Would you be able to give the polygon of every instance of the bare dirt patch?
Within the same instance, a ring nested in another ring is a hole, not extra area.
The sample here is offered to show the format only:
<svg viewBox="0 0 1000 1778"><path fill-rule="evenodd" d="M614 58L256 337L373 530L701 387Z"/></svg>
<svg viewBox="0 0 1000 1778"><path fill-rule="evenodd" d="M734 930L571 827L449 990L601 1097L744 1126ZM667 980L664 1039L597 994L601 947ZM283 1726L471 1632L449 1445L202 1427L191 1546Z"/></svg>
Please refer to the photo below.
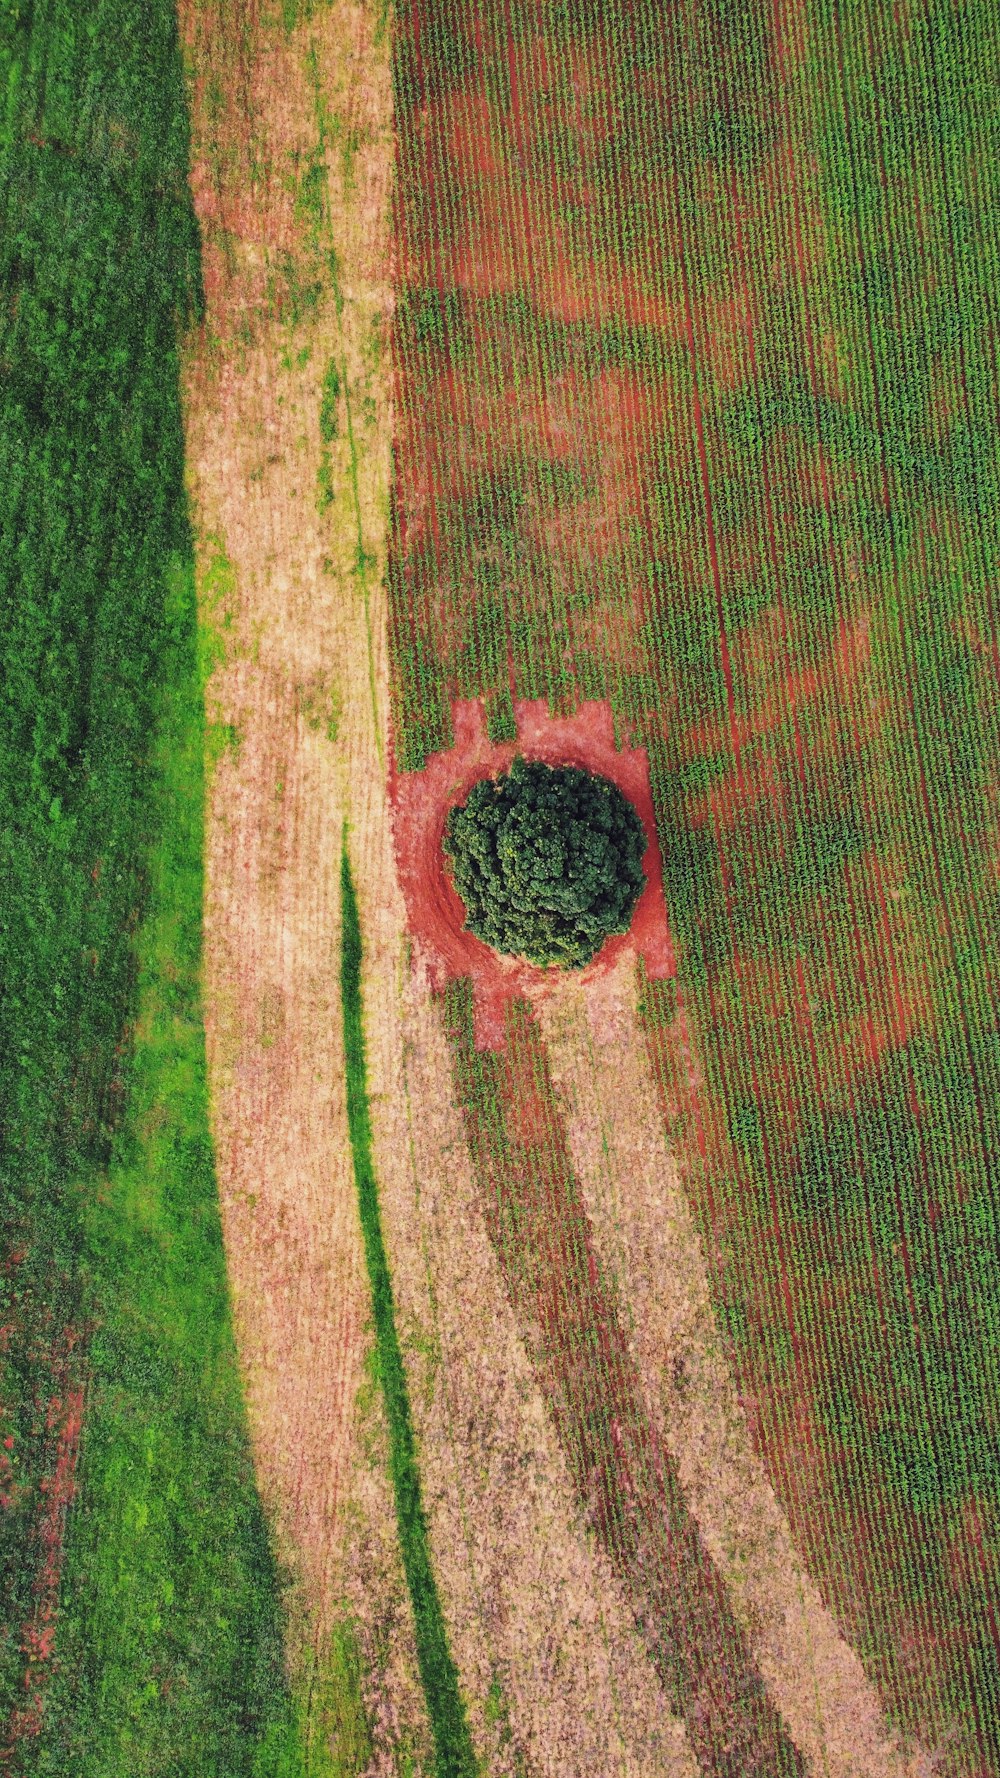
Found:
<svg viewBox="0 0 1000 1778"><path fill-rule="evenodd" d="M582 1510L628 1602L647 1654L673 1710L683 1719L702 1772L726 1778L805 1772L764 1689L720 1576L689 1509L672 1456L646 1410L615 1283L597 1250L566 1146L564 1127L553 1098L539 1028L522 1002L511 1011L508 1049L488 1064L478 1084L467 1033L458 1037L457 1054L466 1084L465 1103L487 1228ZM498 1136L496 1110L502 1114L502 1135Z"/></svg>
<svg viewBox="0 0 1000 1778"><path fill-rule="evenodd" d="M387 1466L380 1394L368 1387L369 1302L346 1117L339 972L339 868L344 819L381 767L372 729L373 661L364 583L383 536L387 514L389 395L379 355L387 298L387 195L392 142L387 38L376 42L374 8L339 0L286 34L277 18L236 8L181 8L193 88L194 190L206 243L207 318L186 363L186 426L202 621L212 636L206 706L214 765L208 789L204 934L205 1018L220 1205L257 1470L278 1553L292 1576L288 1657L312 1741L336 1742L344 1701L330 1698L329 1637L346 1612L357 1634L373 1777L430 1754ZM331 361L336 364L342 397L330 438L321 436L320 415ZM325 450L330 498L318 484Z"/></svg>
<svg viewBox="0 0 1000 1778"><path fill-rule="evenodd" d="M447 813L479 778L506 770L518 752L549 763L581 767L616 782L642 818L648 842L642 865L648 878L627 935L609 938L582 976L587 981L611 968L625 949L642 956L649 976L664 978L674 974L673 951L666 917L659 846L656 837L646 751L640 748L616 749L610 706L597 702L582 705L572 717L551 717L544 700L516 702L517 742L495 743L488 740L482 703L473 699L453 706L454 746L435 754L420 772L390 772L390 791L398 873L406 902L408 926L420 944L435 988L468 973L473 980L477 1045L496 1048L504 1042L504 1009L519 997L536 1000L550 991L558 972L543 970L518 959L501 957L464 928L465 910L449 879L441 844Z"/></svg>

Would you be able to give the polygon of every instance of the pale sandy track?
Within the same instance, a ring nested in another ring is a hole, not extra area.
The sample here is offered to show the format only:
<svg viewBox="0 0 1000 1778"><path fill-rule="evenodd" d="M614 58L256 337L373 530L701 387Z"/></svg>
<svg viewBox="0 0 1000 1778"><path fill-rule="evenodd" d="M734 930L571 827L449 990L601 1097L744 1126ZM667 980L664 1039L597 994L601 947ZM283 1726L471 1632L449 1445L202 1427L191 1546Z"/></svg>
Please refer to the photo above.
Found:
<svg viewBox="0 0 1000 1778"><path fill-rule="evenodd" d="M568 1473L520 1337L486 1228L458 1109L452 1098L447 1040L421 974L409 983L400 1006L390 954L371 966L369 1001L382 1041L372 1055L372 1084L378 1096L377 1149L401 1329L408 1348L414 1414L421 1436L425 1493L455 1650L473 1698L485 1696L493 1670L503 1677L513 1729L533 1772L556 1775L572 1773L693 1775L695 1769L681 1724L672 1718L606 1560L582 1528Z"/></svg>
<svg viewBox="0 0 1000 1778"><path fill-rule="evenodd" d="M339 974L339 870L348 783L363 789L372 725L361 731L346 685L368 686L368 649L354 621L362 598L353 573L359 499L368 529L384 524L388 453L373 448L387 423L387 393L356 417L361 459L356 500L346 438L330 446L336 501L322 514L316 500L321 392L327 364L335 356L360 410L385 309L385 205L391 144L386 48L374 55L364 8L340 4L286 39L278 24L225 39L233 15L192 6L182 11L191 79L195 163L192 182L204 234L208 310L204 332L189 345L185 378L187 450L203 620L225 647L205 689L208 720L233 731L210 777L206 815L204 993L213 1128L227 1259L258 1474L280 1557L291 1575L289 1668L304 1686L315 1655L322 1671L332 1627L345 1611L354 1619L366 1670L362 1689L371 1721L372 1773L394 1771L400 1746L426 1764L429 1742L387 1474L381 1396L369 1389L364 1414L357 1405L370 1343L370 1307L346 1118ZM340 314L329 282L295 325L289 318L288 279L316 280L325 243L307 239L295 210L296 174L317 148L316 79L334 116L358 125L353 202L337 218L341 231L362 235L377 265L357 268L359 281Z"/></svg>
<svg viewBox="0 0 1000 1778"><path fill-rule="evenodd" d="M365 7L341 3L265 51L230 91L235 135L250 90L255 157L271 181L240 192L243 149L226 161L221 185L203 165L193 179L206 237L209 325L186 363L186 426L203 614L226 647L206 686L208 718L235 731L210 777L206 835L205 1000L215 1143L229 1269L260 1484L293 1585L292 1673L310 1646L322 1657L330 1627L346 1605L358 1623L375 1744L370 1774L393 1771L396 1748L409 1747L425 1766L428 1744L386 1469L386 1438L378 1394L364 1389L369 1309L345 1110L339 992L339 856L345 815L367 951L365 981L375 1149L439 1585L476 1742L496 1774L599 1772L621 1778L694 1778L682 1727L671 1719L624 1607L577 1517L571 1489L508 1305L478 1207L439 1014L422 975L411 979L384 792L388 710L384 581L390 423L384 341L389 299L386 239L388 68ZM340 305L330 292L294 327L260 305L272 258L291 247L311 270L283 184L289 167L315 147L310 61L331 109L357 123L361 139L348 179L341 153L328 154L329 237L338 252ZM338 360L350 400L356 471L353 475L345 405L331 453L335 502L321 513L316 500L321 382L331 356ZM212 45L190 29L198 149L198 61ZM354 562L359 522L369 563L362 582ZM493 1681L499 1681L504 1715L486 1711Z"/></svg>
<svg viewBox="0 0 1000 1778"><path fill-rule="evenodd" d="M583 987L568 980L539 1007L553 1081L600 1258L618 1284L651 1415L676 1462L684 1490L770 1692L812 1770L826 1778L911 1778L924 1768L917 1750L907 1758L888 1730L877 1695L798 1559L785 1518L755 1452L714 1324L701 1245L674 1161L664 1142L654 1085L637 1014L634 966L627 955L614 972Z"/></svg>

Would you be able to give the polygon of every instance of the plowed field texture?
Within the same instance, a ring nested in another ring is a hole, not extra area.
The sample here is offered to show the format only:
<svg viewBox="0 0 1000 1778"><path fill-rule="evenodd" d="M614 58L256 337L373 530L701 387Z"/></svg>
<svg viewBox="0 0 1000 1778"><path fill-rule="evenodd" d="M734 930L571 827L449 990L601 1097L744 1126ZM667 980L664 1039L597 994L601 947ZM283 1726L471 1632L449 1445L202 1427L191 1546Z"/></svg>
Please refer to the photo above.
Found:
<svg viewBox="0 0 1000 1778"><path fill-rule="evenodd" d="M709 1268L713 1304L759 1451L809 1571L897 1721L938 1751L936 1770L983 1774L1000 1769L997 1119L1000 1062L997 335L998 19L992 7L812 0L501 4L422 0L400 8L394 66L397 143L396 453L389 589L396 757L415 773L453 740L455 700L482 698L492 735L507 738L518 700L543 699L560 715L606 699L620 737L647 750L677 974L638 989L646 1048ZM490 1226L577 1486L626 1592L650 1574L649 1654L706 1770L722 1769L733 1699L761 1751L741 1745L733 1771L784 1770L739 1647L684 1524L675 1475L640 1425L621 1323L595 1266L534 1017L516 1008L503 1058L475 1057L456 1025L456 1065ZM719 1682L718 1736L711 1703L691 1721L703 1671Z"/></svg>
<svg viewBox="0 0 1000 1778"><path fill-rule="evenodd" d="M73 1778L1000 1778L1000 10L985 0L0 0L0 1775ZM498 956L470 932L440 845L449 809L520 754L613 778L643 822L646 882L631 927L575 972Z"/></svg>

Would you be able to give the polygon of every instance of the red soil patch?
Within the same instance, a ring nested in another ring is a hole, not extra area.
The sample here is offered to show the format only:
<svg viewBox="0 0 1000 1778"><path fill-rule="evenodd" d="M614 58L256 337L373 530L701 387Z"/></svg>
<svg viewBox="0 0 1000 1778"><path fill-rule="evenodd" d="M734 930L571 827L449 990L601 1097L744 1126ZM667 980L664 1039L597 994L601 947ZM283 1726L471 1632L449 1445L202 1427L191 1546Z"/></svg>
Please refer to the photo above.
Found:
<svg viewBox="0 0 1000 1778"><path fill-rule="evenodd" d="M545 699L515 703L518 742L494 743L487 736L482 701L464 699L453 704L454 745L434 755L421 771L399 774L391 758L389 787L398 872L406 903L409 928L422 947L435 991L461 975L472 976L477 1048L501 1048L505 1041L505 1009L517 998L535 999L553 985L557 974L514 958L502 958L464 928L465 909L447 874L442 842L447 813L479 779L508 769L517 752L549 763L581 767L615 782L638 812L648 839L643 864L647 880L628 934L609 938L580 978L587 980L612 968L627 945L642 957L649 977L666 979L676 972L667 917L645 748L615 749L612 713L606 701L584 703L572 717L550 717Z"/></svg>
<svg viewBox="0 0 1000 1778"><path fill-rule="evenodd" d="M39 1735L43 1725L44 1691L48 1680L56 1633L66 1518L74 1495L84 1408L84 1386L75 1379L80 1367L74 1352L79 1337L75 1329L68 1327L60 1338L51 1378L51 1392L46 1406L46 1430L50 1438L50 1463L38 1486L43 1501L34 1530L36 1569L31 1618L22 1626L19 1647L24 1663L22 1680L24 1696L11 1711L1 1732L0 1766L14 1760L21 1742ZM8 1437L0 1470L0 1487L6 1479L2 1472L10 1469L6 1453L14 1441ZM8 1503L0 1492L0 1507Z"/></svg>
<svg viewBox="0 0 1000 1778"><path fill-rule="evenodd" d="M525 369L515 389L494 387L487 367L494 340L482 317L473 312L466 320L475 348L471 370L448 365L421 381L419 402L408 406L401 391L398 408L403 417L405 476L398 488L410 556L431 540L438 573L447 578L444 563L451 563L457 583L468 578L469 500L480 488L483 475L496 475L518 488L525 505L517 523L551 564L561 583L569 572L585 583L614 552L627 555L636 527L650 527L648 446L669 417L662 384L644 374L615 368L589 375L571 367L542 378ZM559 500L554 507L538 497L536 481L540 466L571 463L582 473L580 498ZM448 601L436 601L434 617L439 655L461 642L450 638Z"/></svg>

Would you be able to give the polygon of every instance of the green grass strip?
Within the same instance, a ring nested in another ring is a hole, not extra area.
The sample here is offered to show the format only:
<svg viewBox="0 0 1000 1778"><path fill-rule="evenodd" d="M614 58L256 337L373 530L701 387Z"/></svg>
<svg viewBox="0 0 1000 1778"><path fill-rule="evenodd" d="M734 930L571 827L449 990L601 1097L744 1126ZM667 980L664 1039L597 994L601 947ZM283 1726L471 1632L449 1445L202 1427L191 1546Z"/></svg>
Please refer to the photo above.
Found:
<svg viewBox="0 0 1000 1778"><path fill-rule="evenodd" d="M390 1433L390 1462L404 1567L414 1615L418 1662L435 1745L438 1778L473 1778L477 1767L432 1566L406 1379L396 1326L391 1278L382 1229L377 1185L373 1166L361 989L362 942L357 901L345 842L341 870L342 908L341 988L344 1028L348 1118L376 1333L376 1353Z"/></svg>
<svg viewBox="0 0 1000 1778"><path fill-rule="evenodd" d="M208 1778L304 1778L298 1728L284 1676L279 1580L254 1475L230 1305L210 1132L200 985L204 728L192 566L177 558L169 578L165 613L175 642L167 650L149 800L158 838L147 854L149 897L137 938L138 1010L128 1109L107 1172L83 1193L79 1237L86 1298L97 1324L88 1353L90 1373L77 1502L69 1518L57 1643L58 1661L47 1699L44 1733L31 1769L41 1775L111 1778L196 1771Z"/></svg>

